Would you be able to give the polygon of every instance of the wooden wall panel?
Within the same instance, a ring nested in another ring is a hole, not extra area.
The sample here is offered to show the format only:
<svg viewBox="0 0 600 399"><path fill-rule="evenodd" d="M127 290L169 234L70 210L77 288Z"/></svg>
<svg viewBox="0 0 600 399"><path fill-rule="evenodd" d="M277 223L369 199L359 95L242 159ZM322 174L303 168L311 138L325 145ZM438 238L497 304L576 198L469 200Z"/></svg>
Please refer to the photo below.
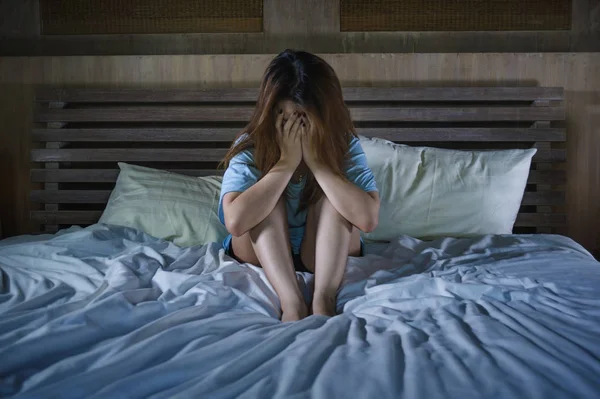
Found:
<svg viewBox="0 0 600 399"><path fill-rule="evenodd" d="M345 54L323 55L332 64L344 84L374 86L396 85L409 86L516 85L564 86L568 134L567 145L567 209L569 217L569 235L590 249L595 247L600 230L600 223L594 219L600 198L600 53L504 54L464 54ZM189 56L38 57L24 58L0 58L0 136L2 169L11 171L1 202L0 216L7 234L20 234L28 231L27 212L29 205L28 193L30 188L28 173L33 85L72 85L88 87L256 87L272 55L196 55Z"/></svg>
<svg viewBox="0 0 600 399"><path fill-rule="evenodd" d="M445 0L340 0L341 31L474 31L561 30L571 30L571 0L502 0L463 0L458 2Z"/></svg>
<svg viewBox="0 0 600 399"><path fill-rule="evenodd" d="M46 35L69 35L143 33L187 33L210 32L261 32L263 25L262 14L263 0L180 0L176 1L164 0L121 0L108 2L104 0L40 0L41 34Z"/></svg>

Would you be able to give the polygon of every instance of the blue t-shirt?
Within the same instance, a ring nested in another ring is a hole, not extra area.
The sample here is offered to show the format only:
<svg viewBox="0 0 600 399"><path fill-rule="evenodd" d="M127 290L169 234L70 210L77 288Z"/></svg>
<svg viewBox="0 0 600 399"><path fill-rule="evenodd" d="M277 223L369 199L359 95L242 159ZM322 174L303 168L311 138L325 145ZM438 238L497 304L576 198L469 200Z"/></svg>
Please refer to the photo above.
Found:
<svg viewBox="0 0 600 399"><path fill-rule="evenodd" d="M219 219L225 225L223 210L223 196L230 192L243 192L256 183L261 178L261 173L255 166L253 154L253 149L248 149L239 153L232 158L223 176L218 209ZM297 214L306 179L299 183L289 182L285 191L288 223L292 250L294 254L298 254L304 234L307 212L306 210ZM368 166L365 154L358 138L352 135L349 145L349 155L345 170L345 174L348 180L367 192L378 191L373 173ZM223 241L223 246L227 251L231 238L231 234ZM242 135L236 142L241 141L246 135Z"/></svg>

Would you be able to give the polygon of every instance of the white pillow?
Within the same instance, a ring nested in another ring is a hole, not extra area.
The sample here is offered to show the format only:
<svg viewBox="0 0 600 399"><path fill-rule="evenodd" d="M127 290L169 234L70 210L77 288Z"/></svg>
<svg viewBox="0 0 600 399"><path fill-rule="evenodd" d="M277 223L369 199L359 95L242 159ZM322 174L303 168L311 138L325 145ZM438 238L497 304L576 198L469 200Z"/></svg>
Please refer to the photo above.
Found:
<svg viewBox="0 0 600 399"><path fill-rule="evenodd" d="M152 236L169 240L180 246L204 245L210 242L221 242L227 235L227 231L218 218L218 204L222 178L217 176L199 177L192 177L124 163L119 163L120 172L114 189L99 222L136 228Z"/></svg>
<svg viewBox="0 0 600 399"><path fill-rule="evenodd" d="M528 177L531 160L537 149L523 149L492 151L462 151L425 147L413 147L397 144L383 139L360 137L367 161L375 176L381 200L381 206L378 226L373 232L362 235L365 239L375 241L390 241L402 234L420 238L433 238L443 236L461 237L478 235L511 233L521 202Z"/></svg>

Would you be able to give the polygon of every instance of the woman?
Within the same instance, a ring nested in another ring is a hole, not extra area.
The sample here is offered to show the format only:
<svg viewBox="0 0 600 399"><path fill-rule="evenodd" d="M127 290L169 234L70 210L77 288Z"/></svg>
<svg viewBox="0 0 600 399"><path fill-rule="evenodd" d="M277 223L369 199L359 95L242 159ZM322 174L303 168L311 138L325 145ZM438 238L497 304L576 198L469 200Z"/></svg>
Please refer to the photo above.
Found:
<svg viewBox="0 0 600 399"><path fill-rule="evenodd" d="M379 211L379 196L373 175L367 163L342 96L341 86L333 69L321 58L306 52L286 50L273 59L265 73L254 113L250 122L227 153L223 162L225 167L219 205L219 216L230 234L223 243L226 253L239 261L261 266L280 299L283 322L297 320L307 316L308 310L297 282L295 270L315 273L312 313L329 316L335 315L337 291L342 280L348 256L362 256L362 242L359 230L370 232L377 226Z"/></svg>

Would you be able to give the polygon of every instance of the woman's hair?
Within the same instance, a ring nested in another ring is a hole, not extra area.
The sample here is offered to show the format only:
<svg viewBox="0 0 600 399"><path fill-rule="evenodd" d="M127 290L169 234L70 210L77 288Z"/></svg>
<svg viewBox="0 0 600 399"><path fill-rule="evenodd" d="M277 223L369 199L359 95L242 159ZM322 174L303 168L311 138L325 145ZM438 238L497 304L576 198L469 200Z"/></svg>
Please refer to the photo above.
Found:
<svg viewBox="0 0 600 399"><path fill-rule="evenodd" d="M275 124L277 104L283 100L289 100L300 106L310 120L312 150L319 161L337 175L345 179L344 168L350 137L356 134L349 112L344 102L340 83L332 67L318 56L302 51L285 50L274 58L267 68L262 81L256 107L249 123L236 137L236 141L243 133L247 133L247 137L231 147L220 165L226 168L233 157L240 152L253 147L255 165L261 172L263 176L276 164L280 157L280 151ZM300 212L310 204L316 203L323 193L310 172L306 177L306 185L300 203Z"/></svg>

